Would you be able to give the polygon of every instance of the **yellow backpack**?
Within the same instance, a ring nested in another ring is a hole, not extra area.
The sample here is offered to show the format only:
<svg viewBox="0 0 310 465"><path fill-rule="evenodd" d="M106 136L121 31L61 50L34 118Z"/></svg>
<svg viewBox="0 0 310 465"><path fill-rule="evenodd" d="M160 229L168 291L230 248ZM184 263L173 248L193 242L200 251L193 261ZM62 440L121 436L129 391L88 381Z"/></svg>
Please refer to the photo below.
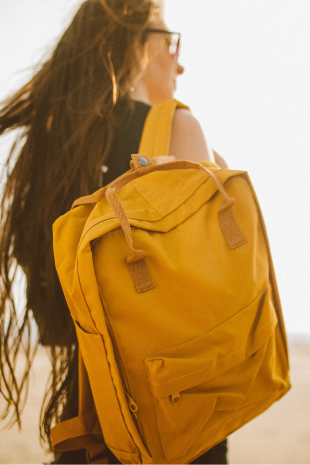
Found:
<svg viewBox="0 0 310 465"><path fill-rule="evenodd" d="M106 463L104 457L104 443L122 463L189 463L266 409L289 390L287 342L273 266L263 219L256 196L247 173L220 168L211 162L199 163L154 157L168 154L172 120L176 106L185 107L174 100L150 110L144 129L139 155L132 155L131 170L95 194L78 200L71 211L58 219L54 225L54 244L56 268L75 324L81 353L80 376L80 416L59 424L52 430L52 440L56 450L67 450L87 447L94 463Z"/></svg>

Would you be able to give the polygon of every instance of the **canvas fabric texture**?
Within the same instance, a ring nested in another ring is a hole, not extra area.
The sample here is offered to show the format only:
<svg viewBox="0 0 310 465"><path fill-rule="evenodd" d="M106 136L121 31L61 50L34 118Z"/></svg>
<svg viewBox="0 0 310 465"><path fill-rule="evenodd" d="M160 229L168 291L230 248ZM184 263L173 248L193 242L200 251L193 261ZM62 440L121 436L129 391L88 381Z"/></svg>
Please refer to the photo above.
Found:
<svg viewBox="0 0 310 465"><path fill-rule="evenodd" d="M107 463L105 452L106 445L122 463L189 463L266 409L285 394L290 387L286 334L266 230L257 198L247 172L223 169L211 162L195 163L188 161L177 161L168 156L172 121L176 107L188 108L174 99L153 109L148 113L138 154L132 156L131 169L115 181L91 195L77 200L70 211L54 223L54 248L56 268L76 329L80 348L79 399L79 417L58 424L52 431L52 441L56 450L88 448L92 463Z"/></svg>

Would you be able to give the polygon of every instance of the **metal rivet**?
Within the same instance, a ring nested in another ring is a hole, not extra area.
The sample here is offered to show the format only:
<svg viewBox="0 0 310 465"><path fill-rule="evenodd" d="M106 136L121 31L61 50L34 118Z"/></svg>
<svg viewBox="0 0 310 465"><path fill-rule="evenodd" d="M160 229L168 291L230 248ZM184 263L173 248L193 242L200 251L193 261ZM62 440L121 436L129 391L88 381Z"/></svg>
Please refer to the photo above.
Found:
<svg viewBox="0 0 310 465"><path fill-rule="evenodd" d="M140 165L145 166L149 165L148 164L148 162L145 158L141 157L138 161Z"/></svg>

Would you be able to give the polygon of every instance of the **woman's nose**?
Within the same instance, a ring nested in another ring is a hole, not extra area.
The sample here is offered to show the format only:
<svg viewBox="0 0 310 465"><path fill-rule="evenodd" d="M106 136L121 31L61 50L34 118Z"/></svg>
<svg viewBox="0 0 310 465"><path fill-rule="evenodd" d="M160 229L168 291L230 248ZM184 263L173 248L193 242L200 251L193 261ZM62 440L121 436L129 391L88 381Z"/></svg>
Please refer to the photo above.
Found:
<svg viewBox="0 0 310 465"><path fill-rule="evenodd" d="M177 66L177 75L179 75L183 74L185 70L183 66L178 63Z"/></svg>

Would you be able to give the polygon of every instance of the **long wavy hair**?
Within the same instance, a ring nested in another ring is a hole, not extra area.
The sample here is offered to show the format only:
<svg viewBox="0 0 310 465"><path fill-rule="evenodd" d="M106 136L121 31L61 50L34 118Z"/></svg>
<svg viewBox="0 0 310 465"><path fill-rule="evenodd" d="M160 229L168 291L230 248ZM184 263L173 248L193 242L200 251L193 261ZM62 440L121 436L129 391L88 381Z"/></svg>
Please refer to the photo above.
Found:
<svg viewBox="0 0 310 465"><path fill-rule="evenodd" d="M77 414L68 399L77 395L77 343L74 327L55 270L52 247L52 222L70 208L74 199L92 192L98 187L101 169L119 127L131 108L130 91L141 67L147 26L155 19L156 7L151 0L88 0L83 3L48 60L40 68L33 78L14 95L7 99L0 108L0 134L18 128L15 142L8 157L2 177L4 188L1 206L0 241L0 307L1 313L0 344L1 368L0 391L6 401L2 417L10 421L19 421L27 392L30 368L38 343L49 346L51 359L51 377L42 407L40 425L42 438L49 440L50 430L55 422ZM25 305L20 309L20 297L17 292L21 269L26 277ZM17 369L21 353L25 355L23 369Z"/></svg>

